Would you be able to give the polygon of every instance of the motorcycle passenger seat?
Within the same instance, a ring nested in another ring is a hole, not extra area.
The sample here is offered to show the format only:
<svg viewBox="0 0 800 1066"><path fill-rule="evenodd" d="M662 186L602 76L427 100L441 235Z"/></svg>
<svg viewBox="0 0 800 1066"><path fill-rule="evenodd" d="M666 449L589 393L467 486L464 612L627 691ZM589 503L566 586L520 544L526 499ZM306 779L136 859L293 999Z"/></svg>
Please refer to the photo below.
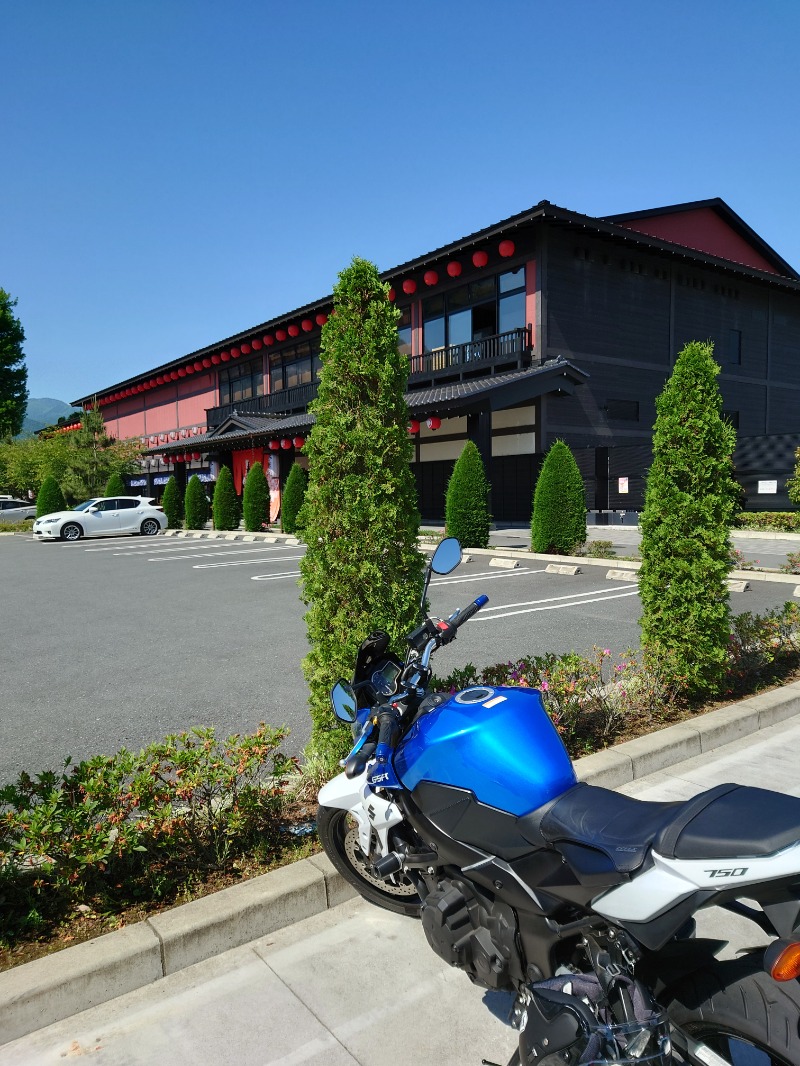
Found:
<svg viewBox="0 0 800 1066"><path fill-rule="evenodd" d="M757 858L774 854L793 844L800 843L800 799L760 788L727 784L718 786L687 801L669 824L665 825L653 843L653 849L668 859L724 859Z"/></svg>
<svg viewBox="0 0 800 1066"><path fill-rule="evenodd" d="M629 875L641 866L655 838L683 804L679 802L654 802L638 800L600 787L579 783L545 806L518 819L519 832L529 841L540 846L543 842L569 853L564 855L578 875L594 876L597 863L587 851L585 869L576 846L605 854L614 871Z"/></svg>

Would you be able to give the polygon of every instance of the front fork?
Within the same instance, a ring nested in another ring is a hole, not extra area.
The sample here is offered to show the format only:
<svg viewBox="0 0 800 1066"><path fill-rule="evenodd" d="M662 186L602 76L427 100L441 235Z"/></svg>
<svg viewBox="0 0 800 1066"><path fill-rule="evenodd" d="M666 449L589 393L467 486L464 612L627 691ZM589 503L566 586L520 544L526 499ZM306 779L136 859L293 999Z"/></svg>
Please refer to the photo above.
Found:
<svg viewBox="0 0 800 1066"><path fill-rule="evenodd" d="M319 803L323 806L344 809L350 813L357 823L360 849L363 855L373 862L387 855L392 850L389 840L390 831L405 820L398 803L372 790L367 781L369 775L366 771L357 777L350 779L342 772L324 786L319 794Z"/></svg>

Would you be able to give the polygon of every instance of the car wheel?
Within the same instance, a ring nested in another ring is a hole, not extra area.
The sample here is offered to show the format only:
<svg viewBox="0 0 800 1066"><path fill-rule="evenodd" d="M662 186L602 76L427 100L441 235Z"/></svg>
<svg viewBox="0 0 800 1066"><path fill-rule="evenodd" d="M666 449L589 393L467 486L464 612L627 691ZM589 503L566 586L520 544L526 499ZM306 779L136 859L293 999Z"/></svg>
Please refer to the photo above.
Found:
<svg viewBox="0 0 800 1066"><path fill-rule="evenodd" d="M70 541L77 541L82 537L83 533L82 529L77 523L68 523L62 527L60 535L63 540Z"/></svg>
<svg viewBox="0 0 800 1066"><path fill-rule="evenodd" d="M141 534L145 536L156 536L160 531L160 526L157 520L153 518L147 518L142 523L140 529Z"/></svg>

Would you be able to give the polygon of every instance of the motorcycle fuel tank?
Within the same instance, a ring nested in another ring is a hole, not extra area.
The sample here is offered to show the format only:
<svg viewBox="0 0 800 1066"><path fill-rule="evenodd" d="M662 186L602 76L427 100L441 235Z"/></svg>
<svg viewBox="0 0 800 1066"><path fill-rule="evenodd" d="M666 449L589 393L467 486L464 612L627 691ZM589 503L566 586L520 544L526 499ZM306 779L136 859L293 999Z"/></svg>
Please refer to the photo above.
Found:
<svg viewBox="0 0 800 1066"><path fill-rule="evenodd" d="M526 814L559 795L577 783L570 759L556 730L544 709L539 691L525 688L477 686L458 693L419 719L395 751L394 768L403 786L411 791L422 782L433 782L472 791L479 802L514 815Z"/></svg>

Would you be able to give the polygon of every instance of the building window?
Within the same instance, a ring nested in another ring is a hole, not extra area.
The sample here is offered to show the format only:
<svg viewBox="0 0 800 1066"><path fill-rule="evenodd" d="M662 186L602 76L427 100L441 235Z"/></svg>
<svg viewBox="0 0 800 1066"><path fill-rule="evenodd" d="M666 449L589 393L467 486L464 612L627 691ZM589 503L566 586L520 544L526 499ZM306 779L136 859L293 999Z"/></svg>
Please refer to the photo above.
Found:
<svg viewBox="0 0 800 1066"><path fill-rule="evenodd" d="M272 393L310 383L318 378L320 363L319 354L309 341L282 350L270 357L270 389Z"/></svg>
<svg viewBox="0 0 800 1066"><path fill-rule="evenodd" d="M219 374L220 400L221 405L238 402L242 400L264 395L265 388L263 368L260 361L243 364L238 363L222 368Z"/></svg>
<svg viewBox="0 0 800 1066"><path fill-rule="evenodd" d="M639 422L639 402L634 400L612 399L608 399L606 403L606 412L608 420Z"/></svg>
<svg viewBox="0 0 800 1066"><path fill-rule="evenodd" d="M734 428L737 432L739 428L739 411L730 411L722 410L722 419Z"/></svg>
<svg viewBox="0 0 800 1066"><path fill-rule="evenodd" d="M733 329L728 329L723 343L722 362L729 365L741 365L741 357L742 335L741 330Z"/></svg>
<svg viewBox="0 0 800 1066"><path fill-rule="evenodd" d="M478 341L525 326L525 267L501 274L479 279L450 291L446 294L433 296L423 300L423 351L429 352L446 347Z"/></svg>
<svg viewBox="0 0 800 1066"><path fill-rule="evenodd" d="M412 352L412 337L411 306L399 309L401 316L398 323L398 348L401 354L404 354L410 357Z"/></svg>

